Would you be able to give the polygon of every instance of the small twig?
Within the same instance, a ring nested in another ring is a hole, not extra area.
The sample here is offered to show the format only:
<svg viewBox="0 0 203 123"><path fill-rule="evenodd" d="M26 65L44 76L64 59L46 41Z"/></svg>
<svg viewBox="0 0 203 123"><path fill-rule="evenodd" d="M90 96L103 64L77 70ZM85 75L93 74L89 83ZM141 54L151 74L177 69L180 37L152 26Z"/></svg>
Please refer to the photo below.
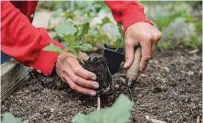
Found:
<svg viewBox="0 0 203 123"><path fill-rule="evenodd" d="M97 111L99 111L101 106L101 102L100 97L99 95L97 98Z"/></svg>

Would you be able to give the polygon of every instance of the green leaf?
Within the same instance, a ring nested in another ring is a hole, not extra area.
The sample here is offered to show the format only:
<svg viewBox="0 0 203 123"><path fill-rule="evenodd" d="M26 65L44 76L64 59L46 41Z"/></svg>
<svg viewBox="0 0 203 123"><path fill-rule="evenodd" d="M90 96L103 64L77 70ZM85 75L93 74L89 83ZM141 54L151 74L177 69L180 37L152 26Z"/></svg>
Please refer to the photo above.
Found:
<svg viewBox="0 0 203 123"><path fill-rule="evenodd" d="M78 34L77 39L77 41L80 41L83 37L84 35L88 33L89 29L89 23L87 22L86 24L85 22L82 26L82 31Z"/></svg>
<svg viewBox="0 0 203 123"><path fill-rule="evenodd" d="M105 17L102 19L102 23L100 24L100 28L101 27L108 23L111 23L110 19L108 18L110 17Z"/></svg>
<svg viewBox="0 0 203 123"><path fill-rule="evenodd" d="M63 38L64 35L72 34L73 35L77 32L77 28L76 28L70 23L66 22L64 23L60 23L55 29L56 32L59 37Z"/></svg>
<svg viewBox="0 0 203 123"><path fill-rule="evenodd" d="M92 51L92 47L93 48L91 44L87 43L85 43L79 46L80 50L84 52L88 52Z"/></svg>
<svg viewBox="0 0 203 123"><path fill-rule="evenodd" d="M69 10L68 10L65 12L65 16L64 14L65 19L74 19L76 16L74 13Z"/></svg>
<svg viewBox="0 0 203 123"><path fill-rule="evenodd" d="M84 35L88 33L89 27L89 23L87 23L89 22L85 23L84 22L82 31L81 35Z"/></svg>
<svg viewBox="0 0 203 123"><path fill-rule="evenodd" d="M122 94L121 94L113 105L112 107L104 109L98 110L100 111L91 112L91 113L86 115L82 114L79 114L75 116L72 120L73 123L125 123L129 120L130 116L130 112L132 108L133 104L133 102L129 100L130 99L126 96Z"/></svg>
<svg viewBox="0 0 203 123"><path fill-rule="evenodd" d="M181 16L182 12L172 13L174 14L164 12L160 12L158 13L157 13L155 17L152 18L152 19L157 25L160 30L162 30L162 29L167 27L168 26L176 19L180 17L183 17Z"/></svg>
<svg viewBox="0 0 203 123"><path fill-rule="evenodd" d="M113 47L119 49L117 48L122 48L123 46L123 40L120 38L119 38L113 43Z"/></svg>
<svg viewBox="0 0 203 123"><path fill-rule="evenodd" d="M52 43L49 44L49 45L42 49L45 51L48 51L53 52L62 53L63 51L60 47L56 46Z"/></svg>
<svg viewBox="0 0 203 123"><path fill-rule="evenodd" d="M22 123L22 121L20 120L21 119L14 116L13 115L13 114L6 112L2 114L2 116L1 123Z"/></svg>
<svg viewBox="0 0 203 123"><path fill-rule="evenodd" d="M71 34L67 34L69 35L64 35L64 39L69 46L74 46L75 42L75 36Z"/></svg>
<svg viewBox="0 0 203 123"><path fill-rule="evenodd" d="M65 47L67 50L75 55L77 55L74 48L67 44L65 44Z"/></svg>
<svg viewBox="0 0 203 123"><path fill-rule="evenodd" d="M120 34L123 40L124 40L124 35L123 30L121 24L117 23L117 27Z"/></svg>

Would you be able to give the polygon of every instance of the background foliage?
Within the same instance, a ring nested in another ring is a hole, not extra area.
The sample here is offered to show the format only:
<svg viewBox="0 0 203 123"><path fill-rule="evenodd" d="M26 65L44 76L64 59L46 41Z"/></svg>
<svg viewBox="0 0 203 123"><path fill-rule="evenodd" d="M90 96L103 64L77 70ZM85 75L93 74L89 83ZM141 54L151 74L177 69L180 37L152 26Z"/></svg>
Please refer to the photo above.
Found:
<svg viewBox="0 0 203 123"><path fill-rule="evenodd" d="M201 15L202 7L202 1L142 1L140 2L145 8L146 14L155 24L163 34L163 36L159 44L159 49L171 49L182 46L182 47L201 48L202 44L202 13ZM101 1L71 1L73 2L65 1L51 1L47 2L39 2L39 9L46 9L53 12L52 16L50 19L48 27L49 31L54 29L56 25L52 24L52 23L56 18L60 18L60 22L68 21L77 24L81 24L84 22L90 22L90 29L88 33L84 38L84 41L90 43L95 46L100 47L102 43L110 44L115 46L120 43L118 39L121 39L121 36L118 30L116 23L113 18L111 14L110 9Z"/></svg>

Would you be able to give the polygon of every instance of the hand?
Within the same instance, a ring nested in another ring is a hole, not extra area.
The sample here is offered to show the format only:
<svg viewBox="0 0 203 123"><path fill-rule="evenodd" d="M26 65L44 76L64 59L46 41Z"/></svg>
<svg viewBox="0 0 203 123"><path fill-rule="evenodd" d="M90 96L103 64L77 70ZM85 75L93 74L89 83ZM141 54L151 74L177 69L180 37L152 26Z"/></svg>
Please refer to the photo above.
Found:
<svg viewBox="0 0 203 123"><path fill-rule="evenodd" d="M142 48L142 57L140 63L140 71L144 71L150 58L151 58L155 51L157 46L158 42L162 36L162 33L156 28L150 24L145 22L138 22L128 27L125 33L125 48L126 52L125 57L125 61L124 68L129 68L133 62L134 58L134 48L138 47L140 45Z"/></svg>
<svg viewBox="0 0 203 123"><path fill-rule="evenodd" d="M99 84L94 80L96 80L96 76L95 74L88 71L83 68L79 63L77 59L71 56L72 55L70 52L66 51L66 53L63 53L59 55L57 60L55 69L57 74L63 79L61 80L63 80L68 83L71 88L72 89L78 92L89 95L94 96L96 95L96 91L92 89L96 89L99 88ZM84 55L86 59L88 59L88 57L84 52L83 55L82 53L84 59Z"/></svg>

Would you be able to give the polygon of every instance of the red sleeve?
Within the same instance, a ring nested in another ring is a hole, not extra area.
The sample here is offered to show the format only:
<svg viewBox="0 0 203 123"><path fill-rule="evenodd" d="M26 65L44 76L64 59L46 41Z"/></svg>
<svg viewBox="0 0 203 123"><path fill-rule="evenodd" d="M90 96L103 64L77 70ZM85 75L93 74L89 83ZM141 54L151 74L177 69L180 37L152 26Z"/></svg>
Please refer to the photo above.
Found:
<svg viewBox="0 0 203 123"><path fill-rule="evenodd" d="M144 8L140 5L139 5L137 1L132 1L134 2L130 1L105 1L105 2L111 10L114 18L117 22L123 25L124 31L131 25L138 22L145 22L149 23L153 25L153 23L148 19L144 13Z"/></svg>
<svg viewBox="0 0 203 123"><path fill-rule="evenodd" d="M58 56L59 54L42 50L43 48L51 43L55 44L55 45L60 47L63 48L63 45L60 44L49 37L47 31L43 28L35 28L29 21L26 16L25 16L21 13L19 9L15 8L10 2L6 1L2 2L1 3L1 46L3 52L12 57L21 63L27 66L32 67L39 71L40 71L44 74L49 75L51 74Z"/></svg>

